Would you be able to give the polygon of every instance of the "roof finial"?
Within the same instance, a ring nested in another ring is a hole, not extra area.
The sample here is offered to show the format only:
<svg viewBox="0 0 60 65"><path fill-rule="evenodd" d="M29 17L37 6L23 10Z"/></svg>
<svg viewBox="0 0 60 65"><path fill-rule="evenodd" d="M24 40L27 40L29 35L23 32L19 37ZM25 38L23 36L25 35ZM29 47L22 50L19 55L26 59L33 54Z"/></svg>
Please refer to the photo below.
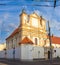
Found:
<svg viewBox="0 0 60 65"><path fill-rule="evenodd" d="M25 8L23 8L22 11L22 13L25 13Z"/></svg>

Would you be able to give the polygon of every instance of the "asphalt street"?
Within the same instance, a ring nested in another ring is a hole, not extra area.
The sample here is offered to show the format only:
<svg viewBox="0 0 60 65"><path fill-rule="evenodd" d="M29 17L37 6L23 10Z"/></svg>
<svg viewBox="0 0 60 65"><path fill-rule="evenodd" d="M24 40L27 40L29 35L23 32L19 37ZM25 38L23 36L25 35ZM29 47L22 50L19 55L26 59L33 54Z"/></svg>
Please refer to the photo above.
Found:
<svg viewBox="0 0 60 65"><path fill-rule="evenodd" d="M51 60L53 61L47 60L40 60L28 61L22 61L12 60L0 59L0 65L60 65L60 59L56 60Z"/></svg>

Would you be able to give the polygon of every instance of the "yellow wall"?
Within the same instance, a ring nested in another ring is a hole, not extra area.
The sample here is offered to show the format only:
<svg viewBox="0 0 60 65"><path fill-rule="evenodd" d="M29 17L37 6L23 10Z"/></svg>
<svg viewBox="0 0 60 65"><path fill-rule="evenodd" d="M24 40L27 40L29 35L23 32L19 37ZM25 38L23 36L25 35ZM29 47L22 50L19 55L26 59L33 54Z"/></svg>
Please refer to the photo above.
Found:
<svg viewBox="0 0 60 65"><path fill-rule="evenodd" d="M4 50L6 47L6 43L2 44L0 44L0 51Z"/></svg>
<svg viewBox="0 0 60 65"><path fill-rule="evenodd" d="M37 13L33 13L29 15L29 21L28 18L28 14L20 15L22 16L22 20L19 22L22 22L22 37L23 39L26 35L28 37L29 36L31 40L35 43L35 39L33 38L37 38L38 40L37 46L38 45L43 46L45 44L44 39L48 38L47 37L46 26L46 20L45 20L42 18L42 25L40 24L41 20L40 22L41 17L36 14ZM27 17L26 18L26 16L27 16Z"/></svg>

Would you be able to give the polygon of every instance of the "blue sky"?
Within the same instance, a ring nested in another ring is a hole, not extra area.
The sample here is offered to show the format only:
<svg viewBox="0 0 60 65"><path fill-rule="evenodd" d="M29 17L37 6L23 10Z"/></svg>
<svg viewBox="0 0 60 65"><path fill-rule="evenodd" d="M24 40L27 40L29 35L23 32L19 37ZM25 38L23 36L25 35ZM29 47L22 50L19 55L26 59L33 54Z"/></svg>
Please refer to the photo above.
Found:
<svg viewBox="0 0 60 65"><path fill-rule="evenodd" d="M0 0L0 4L6 4L4 5L0 5L0 43L6 42L5 41L5 40L13 31L15 29L19 26L20 22L19 16L23 8L25 8L25 11L29 14L33 12L34 11L39 15L41 16L42 14L43 18L45 18L47 22L49 19L51 30L51 34L56 35L54 36L59 36L60 38L60 7L58 6L54 8L55 7L48 7L36 6L32 6L33 4L38 5L36 4L40 5L44 5L53 6L54 3L52 2L35 2L38 0L33 1L29 0ZM59 5L60 1L59 2L58 0L57 5Z"/></svg>

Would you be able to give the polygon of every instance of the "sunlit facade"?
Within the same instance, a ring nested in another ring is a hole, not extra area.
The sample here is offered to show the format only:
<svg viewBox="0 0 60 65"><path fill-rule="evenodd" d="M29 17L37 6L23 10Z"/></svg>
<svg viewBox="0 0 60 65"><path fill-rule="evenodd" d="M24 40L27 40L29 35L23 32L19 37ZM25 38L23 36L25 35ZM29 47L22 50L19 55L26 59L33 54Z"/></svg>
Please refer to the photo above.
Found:
<svg viewBox="0 0 60 65"><path fill-rule="evenodd" d="M42 20L41 20L41 16L39 16L34 12L33 13L29 15L24 12L22 12L20 16L20 24L19 27L7 38L6 41L7 42L7 46L11 47L11 46L18 46L18 44L20 42L20 40L22 40L24 37L27 37L33 41L34 45L38 45L41 46L41 47L45 45L45 42L47 40L47 32L46 32L46 20L42 18ZM14 40L16 40L14 41ZM16 42L15 41L16 41ZM15 43L14 43L15 42ZM8 48L8 47L7 48Z"/></svg>

